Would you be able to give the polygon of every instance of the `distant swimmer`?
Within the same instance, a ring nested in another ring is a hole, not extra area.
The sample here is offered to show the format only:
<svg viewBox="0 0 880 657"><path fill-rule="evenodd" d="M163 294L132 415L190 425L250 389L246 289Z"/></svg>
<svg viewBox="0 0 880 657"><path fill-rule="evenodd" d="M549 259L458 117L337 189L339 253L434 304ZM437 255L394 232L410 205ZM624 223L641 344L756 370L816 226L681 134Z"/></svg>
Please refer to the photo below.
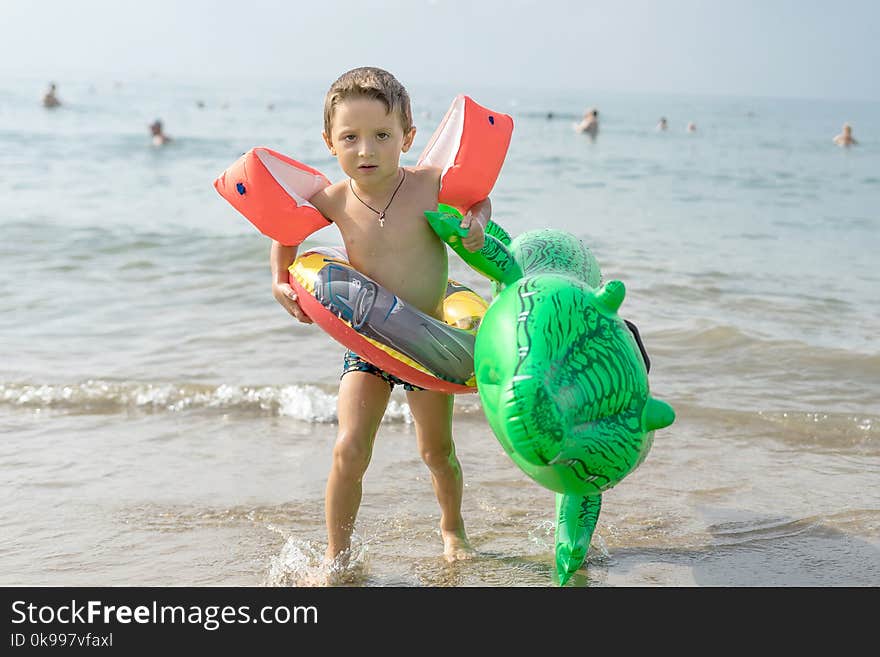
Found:
<svg viewBox="0 0 880 657"><path fill-rule="evenodd" d="M155 146L161 146L166 144L172 140L170 136L166 135L163 131L163 128L161 120L157 119L149 126L152 136L152 144Z"/></svg>
<svg viewBox="0 0 880 657"><path fill-rule="evenodd" d="M665 131L668 129L668 125L666 117L661 117L659 121L656 126L656 130L659 131Z"/></svg>
<svg viewBox="0 0 880 657"><path fill-rule="evenodd" d="M56 92L56 84L53 82L49 84L49 88L43 97L42 102L43 106L48 108L52 108L60 106L61 102L58 98Z"/></svg>
<svg viewBox="0 0 880 657"><path fill-rule="evenodd" d="M599 127L598 110L594 108L591 108L586 111L582 120L580 123L575 125L575 130L578 132L588 134L594 140L598 133Z"/></svg>
<svg viewBox="0 0 880 657"><path fill-rule="evenodd" d="M687 132L693 133L697 131L697 128L695 123L693 122L689 122L687 126Z"/></svg>
<svg viewBox="0 0 880 657"><path fill-rule="evenodd" d="M833 142L838 145L848 147L852 145L857 145L858 143L852 136L852 126L848 123L844 123L842 127L842 132L833 138Z"/></svg>

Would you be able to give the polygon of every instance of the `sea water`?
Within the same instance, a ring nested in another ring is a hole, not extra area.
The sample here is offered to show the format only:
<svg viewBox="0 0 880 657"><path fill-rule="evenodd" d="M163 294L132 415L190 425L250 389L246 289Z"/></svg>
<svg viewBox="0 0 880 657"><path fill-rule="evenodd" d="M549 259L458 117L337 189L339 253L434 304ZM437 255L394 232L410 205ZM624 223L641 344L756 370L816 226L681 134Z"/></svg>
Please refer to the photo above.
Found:
<svg viewBox="0 0 880 657"><path fill-rule="evenodd" d="M0 79L0 518L0 584L13 585L309 585L316 582L326 539L322 500L335 435L336 391L344 349L316 327L297 323L271 298L267 240L214 191L212 180L251 146L269 146L341 179L343 174L321 140L323 87L312 83L151 79L56 79L63 107L47 111L39 102L47 80ZM607 494L586 563L568 586L875 586L880 584L880 295L880 104L856 101L639 95L441 85L402 80L410 89L418 135L403 164L413 165L455 94L465 93L516 121L511 147L492 196L493 218L513 235L544 226L572 232L591 248L606 280L622 279L628 291L620 314L638 325L651 358L651 393L676 407L676 423L658 432L647 461ZM493 436L476 395L456 396L455 440L465 479L463 513L477 558L449 565L442 560L438 509L402 391L396 390L379 432L355 532L355 567L346 582L358 586L547 586L553 582L554 495L518 471ZM451 254L450 274L489 297L490 285ZM600 129L595 141L572 130L587 105L599 108ZM173 141L163 148L151 147L148 124L160 117ZM831 142L846 120L860 145L842 149ZM311 236L305 246L341 243L331 226ZM668 117L668 131L654 130L660 116Z"/></svg>

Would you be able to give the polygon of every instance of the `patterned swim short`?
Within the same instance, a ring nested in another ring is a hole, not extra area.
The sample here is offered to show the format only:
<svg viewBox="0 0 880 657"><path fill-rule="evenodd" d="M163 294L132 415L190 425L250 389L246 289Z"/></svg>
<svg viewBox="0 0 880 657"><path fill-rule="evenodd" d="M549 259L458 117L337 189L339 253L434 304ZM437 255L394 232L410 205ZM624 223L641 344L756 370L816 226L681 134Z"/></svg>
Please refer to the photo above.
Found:
<svg viewBox="0 0 880 657"><path fill-rule="evenodd" d="M393 375L390 374L366 361L349 349L345 354L343 370L341 377L350 372L364 372L375 375L388 383L393 391L394 385L402 385L406 391L420 391L425 389L406 382Z"/></svg>

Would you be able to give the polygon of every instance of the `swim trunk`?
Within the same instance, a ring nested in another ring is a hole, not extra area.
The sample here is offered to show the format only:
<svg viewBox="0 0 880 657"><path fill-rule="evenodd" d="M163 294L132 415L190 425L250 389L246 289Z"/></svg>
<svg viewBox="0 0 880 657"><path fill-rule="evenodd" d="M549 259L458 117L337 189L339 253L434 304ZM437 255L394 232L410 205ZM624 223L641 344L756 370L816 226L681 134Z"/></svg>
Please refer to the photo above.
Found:
<svg viewBox="0 0 880 657"><path fill-rule="evenodd" d="M420 391L425 389L406 382L366 361L349 349L345 354L344 359L343 371L341 377L350 372L365 372L376 376L387 382L393 391L395 385L402 385L405 391Z"/></svg>

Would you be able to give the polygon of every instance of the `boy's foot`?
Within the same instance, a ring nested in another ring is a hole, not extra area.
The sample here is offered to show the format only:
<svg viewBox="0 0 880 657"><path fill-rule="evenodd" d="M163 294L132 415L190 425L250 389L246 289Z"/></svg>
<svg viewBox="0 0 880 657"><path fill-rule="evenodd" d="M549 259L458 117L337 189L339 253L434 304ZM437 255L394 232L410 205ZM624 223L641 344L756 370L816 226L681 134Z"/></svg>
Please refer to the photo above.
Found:
<svg viewBox="0 0 880 657"><path fill-rule="evenodd" d="M463 529L459 531L447 531L441 530L444 546L444 557L448 562L452 562L470 559L476 556L476 552L470 544L468 539Z"/></svg>
<svg viewBox="0 0 880 657"><path fill-rule="evenodd" d="M348 567L350 562L351 554L350 548L346 549L334 554L328 549L324 554L323 565L324 567L329 569L342 570Z"/></svg>
<svg viewBox="0 0 880 657"><path fill-rule="evenodd" d="M332 586L340 583L344 580L344 576L350 564L350 550L348 549L341 551L334 556L328 549L325 553L321 569L324 579L323 586Z"/></svg>
<svg viewBox="0 0 880 657"><path fill-rule="evenodd" d="M367 566L365 560L365 546L358 546L353 554L351 546L333 557L328 551L325 555L320 568L325 576L325 586L332 586L356 583L363 580Z"/></svg>

